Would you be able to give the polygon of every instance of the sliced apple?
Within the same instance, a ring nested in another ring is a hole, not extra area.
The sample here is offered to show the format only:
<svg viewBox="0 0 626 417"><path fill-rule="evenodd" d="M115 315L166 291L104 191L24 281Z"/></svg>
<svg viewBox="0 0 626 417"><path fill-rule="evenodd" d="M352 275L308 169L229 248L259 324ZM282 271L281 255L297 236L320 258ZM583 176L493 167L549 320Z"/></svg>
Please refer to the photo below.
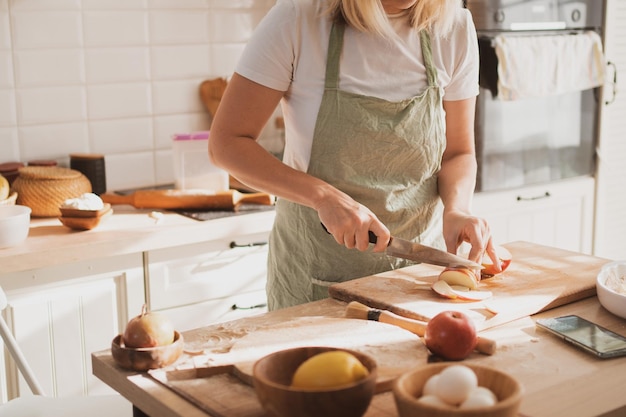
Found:
<svg viewBox="0 0 626 417"><path fill-rule="evenodd" d="M466 301L481 301L491 297L492 293L489 291L481 291L471 290L466 287L455 285L449 285L446 281L438 280L432 285L432 289L438 294L449 299L460 299Z"/></svg>
<svg viewBox="0 0 626 417"><path fill-rule="evenodd" d="M442 280L438 280L434 282L431 288L438 294L444 297L450 299L455 299L459 296L457 294L448 283Z"/></svg>
<svg viewBox="0 0 626 417"><path fill-rule="evenodd" d="M510 264L512 259L512 255L509 250L502 246L496 245L495 247L496 253L500 261L501 265L502 272L506 270ZM492 277L500 272L496 271L493 262L486 253L485 253L481 262L482 266L485 268L481 270L481 278L487 278Z"/></svg>
<svg viewBox="0 0 626 417"><path fill-rule="evenodd" d="M457 285L468 288L471 290L477 289L479 280L473 270L466 268L462 268L448 267L443 270L437 279L444 281L450 285Z"/></svg>

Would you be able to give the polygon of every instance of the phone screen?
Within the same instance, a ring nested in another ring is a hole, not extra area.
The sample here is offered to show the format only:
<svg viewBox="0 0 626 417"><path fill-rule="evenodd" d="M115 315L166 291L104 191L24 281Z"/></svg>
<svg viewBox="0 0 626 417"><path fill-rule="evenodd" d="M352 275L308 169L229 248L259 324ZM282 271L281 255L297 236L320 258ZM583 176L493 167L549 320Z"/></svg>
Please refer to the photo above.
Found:
<svg viewBox="0 0 626 417"><path fill-rule="evenodd" d="M626 355L626 338L594 323L575 315L569 315L553 318L543 319L539 319L535 322L539 327L543 328L588 351L602 358L608 358Z"/></svg>

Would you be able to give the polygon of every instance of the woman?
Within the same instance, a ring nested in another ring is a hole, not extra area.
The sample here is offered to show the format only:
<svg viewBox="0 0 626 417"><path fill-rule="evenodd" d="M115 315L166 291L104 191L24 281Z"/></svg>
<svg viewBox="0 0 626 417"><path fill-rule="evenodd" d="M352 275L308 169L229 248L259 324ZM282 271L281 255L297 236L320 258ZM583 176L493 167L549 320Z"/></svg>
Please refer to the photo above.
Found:
<svg viewBox="0 0 626 417"><path fill-rule="evenodd" d="M279 0L259 25L231 79L212 124L209 152L212 160L248 186L279 196L269 250L267 291L270 310L328 297L328 285L409 265L405 262L382 254L392 235L455 252L464 240L472 246L468 258L477 261L486 252L499 267L486 222L471 215L470 208L476 173L473 132L475 98L478 93L478 56L475 30L468 12L455 0ZM254 142L280 102L286 126L286 144L282 163ZM379 238L373 247L368 244L369 230Z"/></svg>

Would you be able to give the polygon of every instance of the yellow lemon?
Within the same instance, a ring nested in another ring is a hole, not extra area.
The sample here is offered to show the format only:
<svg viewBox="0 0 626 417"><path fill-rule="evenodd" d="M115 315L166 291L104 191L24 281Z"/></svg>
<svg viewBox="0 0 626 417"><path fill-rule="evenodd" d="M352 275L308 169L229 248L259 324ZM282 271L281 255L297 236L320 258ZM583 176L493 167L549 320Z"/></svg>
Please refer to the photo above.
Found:
<svg viewBox="0 0 626 417"><path fill-rule="evenodd" d="M0 175L0 201L4 200L8 198L10 189L8 180L4 177L5 176Z"/></svg>
<svg viewBox="0 0 626 417"><path fill-rule="evenodd" d="M337 351L329 351L315 355L303 362L297 369L292 379L292 387L310 389L319 389L332 388L351 384L365 378L369 373L368 369L361 363L359 359L349 352L339 350Z"/></svg>

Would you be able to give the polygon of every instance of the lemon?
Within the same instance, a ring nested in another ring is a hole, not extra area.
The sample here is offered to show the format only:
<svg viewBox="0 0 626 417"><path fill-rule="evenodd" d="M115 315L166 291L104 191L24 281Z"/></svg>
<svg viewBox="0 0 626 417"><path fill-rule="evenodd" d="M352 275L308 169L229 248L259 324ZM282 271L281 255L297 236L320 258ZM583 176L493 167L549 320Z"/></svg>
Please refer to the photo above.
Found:
<svg viewBox="0 0 626 417"><path fill-rule="evenodd" d="M361 363L359 359L349 352L339 350L324 352L313 356L302 363L297 369L292 378L292 387L310 389L318 389L333 388L354 383L366 377L369 373L368 369Z"/></svg>
<svg viewBox="0 0 626 417"><path fill-rule="evenodd" d="M8 198L10 189L8 180L4 177L5 176L0 175L0 201L4 200Z"/></svg>

